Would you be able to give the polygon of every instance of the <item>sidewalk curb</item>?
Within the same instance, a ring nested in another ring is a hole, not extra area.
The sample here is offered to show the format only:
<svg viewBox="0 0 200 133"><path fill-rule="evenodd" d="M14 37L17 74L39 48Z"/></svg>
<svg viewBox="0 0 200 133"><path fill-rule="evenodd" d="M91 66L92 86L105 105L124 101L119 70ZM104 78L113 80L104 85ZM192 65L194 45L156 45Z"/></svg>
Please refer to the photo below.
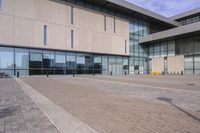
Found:
<svg viewBox="0 0 200 133"><path fill-rule="evenodd" d="M22 80L18 78L14 78L15 81L19 84L21 88L33 101L38 107L52 123L58 130L59 132L64 133L98 133L97 131L92 128L87 124L81 121L69 113L67 112L62 108L58 106L46 97L41 94L27 84Z"/></svg>

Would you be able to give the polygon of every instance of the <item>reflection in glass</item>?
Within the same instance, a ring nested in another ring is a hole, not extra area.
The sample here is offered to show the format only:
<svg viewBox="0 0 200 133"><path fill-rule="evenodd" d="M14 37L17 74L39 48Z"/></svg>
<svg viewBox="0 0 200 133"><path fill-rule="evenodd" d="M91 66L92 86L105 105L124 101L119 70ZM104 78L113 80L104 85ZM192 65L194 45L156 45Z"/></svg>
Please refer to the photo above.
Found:
<svg viewBox="0 0 200 133"><path fill-rule="evenodd" d="M0 69L14 69L14 49L12 48L0 47Z"/></svg>
<svg viewBox="0 0 200 133"><path fill-rule="evenodd" d="M15 49L15 59L16 69L29 69L29 50L25 49Z"/></svg>

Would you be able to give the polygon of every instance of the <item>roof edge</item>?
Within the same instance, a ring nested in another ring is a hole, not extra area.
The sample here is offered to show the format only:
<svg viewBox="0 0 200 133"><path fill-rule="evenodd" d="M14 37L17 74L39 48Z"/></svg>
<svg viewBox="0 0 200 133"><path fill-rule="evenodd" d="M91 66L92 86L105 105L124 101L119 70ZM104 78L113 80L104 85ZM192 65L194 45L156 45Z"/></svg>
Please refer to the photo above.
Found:
<svg viewBox="0 0 200 133"><path fill-rule="evenodd" d="M200 7L198 8L196 8L182 13L175 15L171 17L168 17L172 20L176 20L190 16L195 14L200 13Z"/></svg>

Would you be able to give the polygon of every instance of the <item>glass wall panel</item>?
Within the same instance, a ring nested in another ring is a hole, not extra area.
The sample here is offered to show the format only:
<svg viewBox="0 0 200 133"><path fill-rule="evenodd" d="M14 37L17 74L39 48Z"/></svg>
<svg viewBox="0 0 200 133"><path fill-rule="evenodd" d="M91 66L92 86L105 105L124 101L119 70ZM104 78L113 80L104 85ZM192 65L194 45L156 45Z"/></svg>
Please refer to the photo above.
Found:
<svg viewBox="0 0 200 133"><path fill-rule="evenodd" d="M168 41L167 48L168 52L167 50L168 56L175 56L175 41Z"/></svg>
<svg viewBox="0 0 200 133"><path fill-rule="evenodd" d="M66 65L65 52L55 52L55 74L58 75L62 75L66 74Z"/></svg>
<svg viewBox="0 0 200 133"><path fill-rule="evenodd" d="M102 74L107 75L109 74L108 69L108 57L106 56L102 56Z"/></svg>
<svg viewBox="0 0 200 133"><path fill-rule="evenodd" d="M0 69L14 69L14 49L12 48L0 47Z"/></svg>
<svg viewBox="0 0 200 133"><path fill-rule="evenodd" d="M48 74L46 73L51 74L53 74L51 75L55 74L54 68L55 64L55 55L54 51L45 51L47 50L43 51L43 74Z"/></svg>
<svg viewBox="0 0 200 133"><path fill-rule="evenodd" d="M194 59L194 63L195 67L193 68L197 69L200 69L200 56L195 56Z"/></svg>
<svg viewBox="0 0 200 133"><path fill-rule="evenodd" d="M115 56L109 56L109 73L113 75L115 75L116 69L116 61L115 63L116 59L115 61Z"/></svg>
<svg viewBox="0 0 200 133"><path fill-rule="evenodd" d="M66 60L67 70L67 74L73 74L75 72L76 66L76 54L74 53L67 53L66 56Z"/></svg>
<svg viewBox="0 0 200 133"><path fill-rule="evenodd" d="M194 53L200 53L200 34L195 34L194 41Z"/></svg>
<svg viewBox="0 0 200 133"><path fill-rule="evenodd" d="M0 73L2 73L6 74L10 76L13 76L14 74L14 69L9 69L11 70L7 69L0 69Z"/></svg>
<svg viewBox="0 0 200 133"><path fill-rule="evenodd" d="M40 50L30 50L30 58L29 65L30 71L30 75L41 75L42 73L42 51Z"/></svg>
<svg viewBox="0 0 200 133"><path fill-rule="evenodd" d="M15 65L16 69L15 73L16 72L15 74L16 76L18 71L19 73L19 75L22 76L28 76L29 74L29 50L27 49L17 49L19 48L15 49Z"/></svg>
<svg viewBox="0 0 200 133"><path fill-rule="evenodd" d="M193 69L193 57L186 57L185 60L185 69Z"/></svg>
<svg viewBox="0 0 200 133"><path fill-rule="evenodd" d="M185 54L188 54L193 53L193 38L192 37L188 37L186 38L185 39Z"/></svg>
<svg viewBox="0 0 200 133"><path fill-rule="evenodd" d="M77 54L76 69L78 74L92 74L93 72L93 56L88 54Z"/></svg>
<svg viewBox="0 0 200 133"><path fill-rule="evenodd" d="M177 40L176 41L176 55L183 55L185 50L184 48L185 44L185 41L183 39L179 39Z"/></svg>
<svg viewBox="0 0 200 133"><path fill-rule="evenodd" d="M102 72L102 60L101 56L95 56L94 59L94 70L95 74L101 74Z"/></svg>

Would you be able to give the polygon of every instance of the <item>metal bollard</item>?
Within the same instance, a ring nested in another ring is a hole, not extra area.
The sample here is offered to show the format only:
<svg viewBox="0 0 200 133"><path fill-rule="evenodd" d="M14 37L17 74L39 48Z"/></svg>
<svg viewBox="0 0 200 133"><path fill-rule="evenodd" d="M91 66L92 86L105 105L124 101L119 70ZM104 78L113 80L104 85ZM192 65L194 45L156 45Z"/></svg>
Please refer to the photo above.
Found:
<svg viewBox="0 0 200 133"><path fill-rule="evenodd" d="M19 78L19 71L17 71L17 78Z"/></svg>
<svg viewBox="0 0 200 133"><path fill-rule="evenodd" d="M49 77L49 72L47 70L47 77Z"/></svg>
<svg viewBox="0 0 200 133"><path fill-rule="evenodd" d="M75 72L73 72L73 77L75 77Z"/></svg>
<svg viewBox="0 0 200 133"><path fill-rule="evenodd" d="M110 73L110 76L112 76L112 70Z"/></svg>

